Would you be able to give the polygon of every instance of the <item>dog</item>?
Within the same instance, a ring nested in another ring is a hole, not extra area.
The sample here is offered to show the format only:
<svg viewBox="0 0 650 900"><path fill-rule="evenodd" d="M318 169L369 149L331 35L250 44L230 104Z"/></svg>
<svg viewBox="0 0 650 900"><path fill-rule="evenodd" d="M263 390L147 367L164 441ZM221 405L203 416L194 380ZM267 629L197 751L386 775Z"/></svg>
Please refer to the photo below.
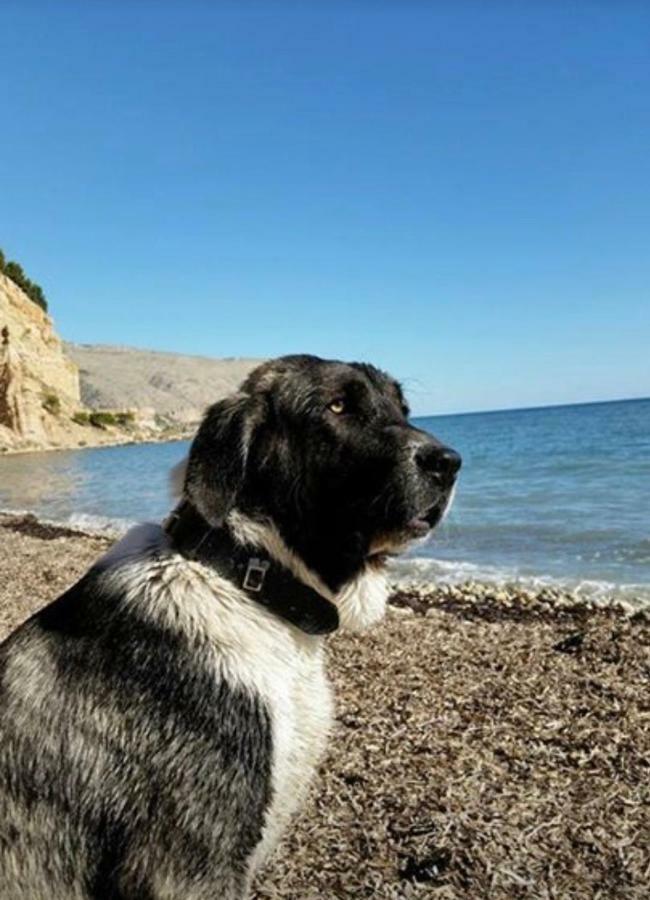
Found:
<svg viewBox="0 0 650 900"><path fill-rule="evenodd" d="M429 532L445 515L461 460L458 454L412 424L400 384L372 365L337 362L304 355L285 357L262 364L247 377L239 391L209 408L190 447L178 504L164 524L139 526L124 537L69 590L22 625L0 647L0 897L4 900L242 900L301 802L323 751L332 719L332 699L324 668L324 637L340 627L361 631L382 617L387 597L386 560Z"/></svg>

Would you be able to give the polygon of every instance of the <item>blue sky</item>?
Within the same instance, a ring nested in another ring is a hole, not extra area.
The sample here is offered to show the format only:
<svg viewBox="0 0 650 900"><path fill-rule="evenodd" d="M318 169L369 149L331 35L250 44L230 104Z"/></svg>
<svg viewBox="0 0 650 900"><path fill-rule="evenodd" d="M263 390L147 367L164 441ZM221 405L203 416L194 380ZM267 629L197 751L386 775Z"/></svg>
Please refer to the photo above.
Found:
<svg viewBox="0 0 650 900"><path fill-rule="evenodd" d="M363 2L293 3L123 2L44 3L4 0L0 33L0 82L3 86L3 125L0 143L0 246L45 287L59 332L72 341L124 344L216 356L268 356L297 351L374 361L403 379L418 414L649 395L650 391L650 51L650 5L639 2Z"/></svg>

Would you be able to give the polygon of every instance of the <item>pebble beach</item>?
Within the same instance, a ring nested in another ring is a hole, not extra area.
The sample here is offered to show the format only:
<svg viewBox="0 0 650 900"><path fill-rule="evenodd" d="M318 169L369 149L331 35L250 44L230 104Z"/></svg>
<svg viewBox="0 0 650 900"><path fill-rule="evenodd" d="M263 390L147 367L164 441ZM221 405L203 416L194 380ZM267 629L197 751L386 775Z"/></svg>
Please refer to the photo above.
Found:
<svg viewBox="0 0 650 900"><path fill-rule="evenodd" d="M650 614L636 605L589 603L555 588L536 592L475 582L451 586L412 582L395 588L386 620L365 636L337 635L329 640L329 669L337 694L336 729L312 792L312 798L256 887L255 900L345 898L547 898L648 898L650 886ZM1 515L0 520L0 638L76 580L111 543L110 539L43 524L31 516Z"/></svg>

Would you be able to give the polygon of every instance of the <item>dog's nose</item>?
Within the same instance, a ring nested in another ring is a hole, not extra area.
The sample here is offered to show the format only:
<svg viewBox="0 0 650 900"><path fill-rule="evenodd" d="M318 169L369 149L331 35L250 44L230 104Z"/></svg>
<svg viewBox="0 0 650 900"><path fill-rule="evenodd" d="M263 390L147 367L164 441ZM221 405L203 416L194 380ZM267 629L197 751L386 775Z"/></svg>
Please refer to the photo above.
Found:
<svg viewBox="0 0 650 900"><path fill-rule="evenodd" d="M418 466L424 472L437 475L446 482L453 482L461 466L461 456L451 448L432 443L427 443L420 446L416 452L415 459Z"/></svg>

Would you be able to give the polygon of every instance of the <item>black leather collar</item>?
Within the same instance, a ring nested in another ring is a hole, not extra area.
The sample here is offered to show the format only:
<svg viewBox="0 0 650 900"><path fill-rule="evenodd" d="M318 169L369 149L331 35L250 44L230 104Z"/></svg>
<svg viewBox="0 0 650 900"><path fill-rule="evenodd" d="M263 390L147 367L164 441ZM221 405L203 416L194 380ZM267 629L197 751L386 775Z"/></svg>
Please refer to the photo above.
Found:
<svg viewBox="0 0 650 900"><path fill-rule="evenodd" d="M338 612L334 604L296 578L290 571L273 559L260 548L243 545L237 542L227 527L213 528L188 500L183 500L163 524L175 550L187 558L198 561L213 568L245 592L247 596L308 634L321 635L335 631L339 624Z"/></svg>

